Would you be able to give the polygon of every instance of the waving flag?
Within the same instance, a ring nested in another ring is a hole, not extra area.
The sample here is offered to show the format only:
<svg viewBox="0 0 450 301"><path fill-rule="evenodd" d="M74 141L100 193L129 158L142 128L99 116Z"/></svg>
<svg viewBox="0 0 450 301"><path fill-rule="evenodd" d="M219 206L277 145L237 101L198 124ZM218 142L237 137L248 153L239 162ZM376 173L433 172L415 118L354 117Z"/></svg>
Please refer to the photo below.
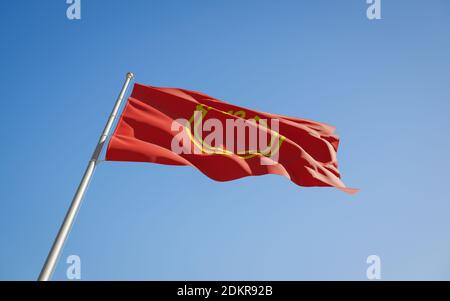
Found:
<svg viewBox="0 0 450 301"><path fill-rule="evenodd" d="M269 174L283 175L299 186L326 186L335 187L349 193L355 193L357 189L347 188L341 180L336 158L339 139L334 133L334 127L314 121L255 111L229 104L202 93L178 88L163 88L135 84L133 91L127 102L107 149L106 160L117 161L147 162L171 165L187 165L195 167L210 178L219 181L228 181L250 176Z"/></svg>

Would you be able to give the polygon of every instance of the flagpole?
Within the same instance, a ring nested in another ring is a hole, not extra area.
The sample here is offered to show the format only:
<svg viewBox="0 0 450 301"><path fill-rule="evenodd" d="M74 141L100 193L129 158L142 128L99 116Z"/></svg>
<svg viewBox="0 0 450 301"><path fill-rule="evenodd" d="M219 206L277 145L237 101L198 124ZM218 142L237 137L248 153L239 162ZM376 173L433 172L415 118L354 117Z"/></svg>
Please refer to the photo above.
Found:
<svg viewBox="0 0 450 301"><path fill-rule="evenodd" d="M125 94L131 81L134 76L130 71L126 76L126 79L103 131L100 137L97 145L89 162L82 179L74 196L71 204L68 210L50 251L45 262L38 279L40 281L46 281L50 280L56 265L77 213L79 209L83 198L98 161L99 156L105 143L113 124Z"/></svg>

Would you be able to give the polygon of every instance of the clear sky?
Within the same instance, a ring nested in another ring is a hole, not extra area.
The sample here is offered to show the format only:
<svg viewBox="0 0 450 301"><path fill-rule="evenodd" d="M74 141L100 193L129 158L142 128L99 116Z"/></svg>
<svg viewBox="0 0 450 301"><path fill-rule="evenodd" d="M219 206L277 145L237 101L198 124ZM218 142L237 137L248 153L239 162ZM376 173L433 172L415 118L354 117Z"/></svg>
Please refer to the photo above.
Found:
<svg viewBox="0 0 450 301"><path fill-rule="evenodd" d="M178 1L82 1L82 20L67 20L65 0L47 1L9 1L0 7L2 114L0 121L0 279L32 280L36 279L128 70L136 73L136 82L158 86L178 87L201 91L234 104L269 112L311 119L335 125L342 140L338 156L344 183L362 190L353 197L333 188L300 188L283 177L272 175L248 178L226 183L214 182L193 168L139 163L104 162L99 165L55 272L54 279L66 280L67 256L74 254L81 257L83 280L299 280L366 280L367 256L374 255L381 257L382 279L450 279L449 115L450 111L450 2L446 0L382 0L382 20L367 20L365 0L337 1L200 0Z"/></svg>

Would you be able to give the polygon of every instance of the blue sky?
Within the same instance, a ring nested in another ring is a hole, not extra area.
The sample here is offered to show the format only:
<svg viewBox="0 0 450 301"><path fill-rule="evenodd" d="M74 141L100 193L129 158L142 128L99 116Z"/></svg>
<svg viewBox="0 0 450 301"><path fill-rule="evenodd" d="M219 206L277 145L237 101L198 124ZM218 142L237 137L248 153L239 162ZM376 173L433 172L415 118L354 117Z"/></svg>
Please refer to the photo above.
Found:
<svg viewBox="0 0 450 301"><path fill-rule="evenodd" d="M311 119L335 125L341 141L338 157L344 181L348 186L361 188L361 192L353 196L328 188L300 188L282 177L271 175L222 183L214 182L193 168L137 163L102 162L98 167L54 275L54 279L66 280L67 256L75 254L81 257L83 280L366 280L367 256L374 254L381 257L382 278L387 280L450 279L449 159L450 67L450 2L443 0L382 0L382 20L368 21L365 0L339 1L312 0L306 1L199 1L82 1L82 19L71 21L66 18L66 2L48 1L11 1L1 6L1 75L2 90L0 196L0 280L31 280L36 279L127 72L134 71L137 82L150 85L178 87L201 91L234 104L259 110Z"/></svg>

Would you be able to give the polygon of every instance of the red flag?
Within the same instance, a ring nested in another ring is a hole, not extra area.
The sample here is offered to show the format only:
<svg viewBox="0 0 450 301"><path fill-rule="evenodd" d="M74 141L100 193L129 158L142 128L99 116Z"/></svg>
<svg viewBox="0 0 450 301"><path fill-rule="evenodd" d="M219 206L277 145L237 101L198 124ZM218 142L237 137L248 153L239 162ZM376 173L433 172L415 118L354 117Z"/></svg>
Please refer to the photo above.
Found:
<svg viewBox="0 0 450 301"><path fill-rule="evenodd" d="M347 188L341 180L337 165L336 154L340 138L334 134L334 127L313 121L255 111L226 103L202 93L183 89L154 87L135 84L133 91L127 102L107 149L106 160L117 161L148 162L171 165L188 165L193 166L212 179L219 181L227 181L249 176L276 174L284 176L300 186L329 186L338 188L349 193L354 193L358 189Z"/></svg>

